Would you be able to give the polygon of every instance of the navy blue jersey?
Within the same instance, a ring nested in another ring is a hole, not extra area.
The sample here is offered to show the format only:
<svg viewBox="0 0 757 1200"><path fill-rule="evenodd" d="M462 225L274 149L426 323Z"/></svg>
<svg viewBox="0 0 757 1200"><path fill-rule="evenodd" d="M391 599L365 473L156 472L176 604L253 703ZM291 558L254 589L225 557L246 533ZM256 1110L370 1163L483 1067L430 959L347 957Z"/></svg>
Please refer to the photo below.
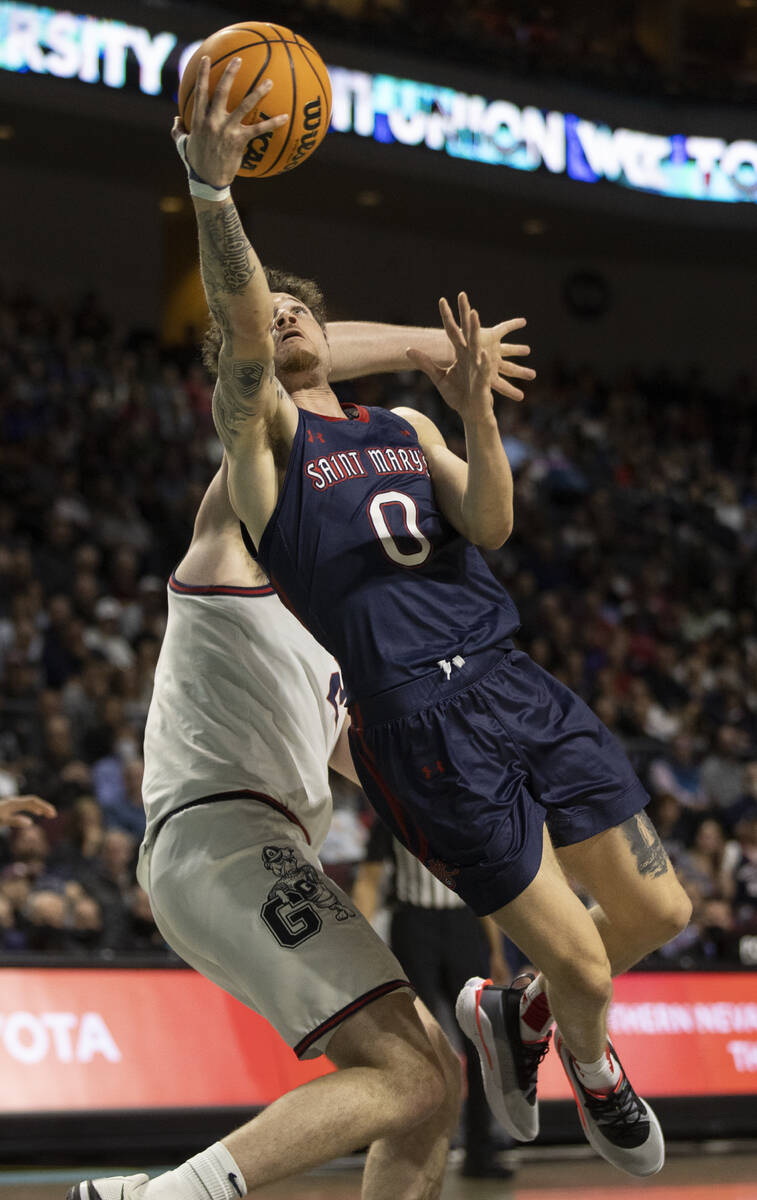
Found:
<svg viewBox="0 0 757 1200"><path fill-rule="evenodd" d="M356 419L331 418L301 410L291 455L278 503L261 539L258 558L285 604L339 661L350 704L439 670L439 661L504 646L520 622L513 602L488 569L477 549L450 525L438 508L425 459L412 426L399 416L381 408L352 409Z"/></svg>

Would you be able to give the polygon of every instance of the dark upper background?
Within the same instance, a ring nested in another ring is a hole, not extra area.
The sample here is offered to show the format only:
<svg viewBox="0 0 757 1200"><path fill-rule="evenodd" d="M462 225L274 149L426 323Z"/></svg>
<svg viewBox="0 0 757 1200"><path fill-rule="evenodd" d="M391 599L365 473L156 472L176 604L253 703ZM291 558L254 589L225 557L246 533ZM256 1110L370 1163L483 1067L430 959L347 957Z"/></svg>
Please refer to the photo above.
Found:
<svg viewBox="0 0 757 1200"><path fill-rule="evenodd" d="M537 356L620 366L629 362L696 364L717 374L750 367L757 222L755 206L664 199L614 187L457 161L421 148L387 147L353 136L331 135L308 164L282 179L236 185L236 197L263 258L322 280L335 315L432 322L438 295L467 287L487 320L524 313ZM757 107L757 0L624 0L597 6L581 0L538 6L489 0L439 5L413 0L337 0L310 3L285 0L252 15L294 25L317 44L327 61L378 69L580 114L654 132L722 133L729 139L754 136ZM1 119L14 135L0 143L0 184L6 197L0 248L7 275L56 297L87 286L104 293L121 321L162 326L170 341L184 336L184 325L199 323L193 223L180 167L168 139L171 102L55 78L0 72ZM96 13L184 34L187 42L249 15L248 7L219 4L117 3L101 0ZM587 272L607 285L605 310L592 320L577 315L566 299L571 279ZM158 206L167 195L182 200L180 212L164 213Z"/></svg>

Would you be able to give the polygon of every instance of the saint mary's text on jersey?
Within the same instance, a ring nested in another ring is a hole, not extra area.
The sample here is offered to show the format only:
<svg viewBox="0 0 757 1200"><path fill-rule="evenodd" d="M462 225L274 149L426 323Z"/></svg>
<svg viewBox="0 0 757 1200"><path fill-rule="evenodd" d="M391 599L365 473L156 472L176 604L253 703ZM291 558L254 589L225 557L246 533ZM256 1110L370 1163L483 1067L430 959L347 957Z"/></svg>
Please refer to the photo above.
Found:
<svg viewBox="0 0 757 1200"><path fill-rule="evenodd" d="M386 446L336 452L309 460L305 465L305 473L315 490L323 490L339 483L367 476L371 473L380 476L412 474L428 476L428 466L422 451L416 447L396 447ZM370 469L366 468L366 459Z"/></svg>

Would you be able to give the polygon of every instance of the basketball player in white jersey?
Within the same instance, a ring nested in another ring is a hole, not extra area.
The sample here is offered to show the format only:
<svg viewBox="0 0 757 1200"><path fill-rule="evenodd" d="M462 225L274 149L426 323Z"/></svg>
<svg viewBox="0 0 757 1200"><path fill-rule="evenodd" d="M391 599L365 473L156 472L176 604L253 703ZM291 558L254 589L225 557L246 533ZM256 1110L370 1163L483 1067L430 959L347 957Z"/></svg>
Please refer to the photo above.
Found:
<svg viewBox="0 0 757 1200"><path fill-rule="evenodd" d="M267 1019L302 1058L327 1052L337 1071L286 1094L246 1125L166 1175L89 1180L70 1190L71 1200L226 1200L370 1144L362 1193L370 1200L429 1200L438 1195L459 1104L459 1062L432 1017L415 1002L400 965L348 899L323 873L317 855L331 819L328 763L355 779L346 743L339 667L282 605L244 547L239 523L229 503L225 459L199 507L191 547L169 582L169 615L145 737L144 797L148 821L138 871L161 932L182 958ZM407 367L407 341L442 360L450 353L444 332L349 325L329 327L334 377ZM530 377L533 373L506 360L523 348L502 346L500 338L523 323L515 320L487 331L493 387L521 396L502 376ZM286 318L275 335L283 340Z"/></svg>

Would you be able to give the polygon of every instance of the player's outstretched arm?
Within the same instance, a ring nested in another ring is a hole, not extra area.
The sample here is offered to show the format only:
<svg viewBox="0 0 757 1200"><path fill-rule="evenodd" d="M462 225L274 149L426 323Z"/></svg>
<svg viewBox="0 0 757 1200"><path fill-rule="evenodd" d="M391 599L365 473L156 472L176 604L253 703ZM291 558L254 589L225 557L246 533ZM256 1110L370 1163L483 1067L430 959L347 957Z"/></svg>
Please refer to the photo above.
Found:
<svg viewBox="0 0 757 1200"><path fill-rule="evenodd" d="M449 450L437 427L424 415L410 409L395 410L414 426L427 461L437 500L442 511L453 526L473 543L491 549L500 547L511 534L513 523L513 481L494 412L487 359L482 347L478 314L471 308L465 292L458 296L460 326L455 322L446 299L440 300L440 314L455 357L453 364L444 369L422 353L414 354L413 361L428 374L447 404L459 413L464 425L467 453L467 464Z"/></svg>
<svg viewBox="0 0 757 1200"><path fill-rule="evenodd" d="M333 382L370 374L398 372L418 365L414 356L420 354L430 358L441 368L449 367L455 358L445 328L437 329L367 322L333 322L327 328L333 366L329 378ZM526 326L525 318L515 318L481 330L481 343L488 359L490 372L489 382L493 390L514 400L523 400L523 392L510 379L529 381L536 377L533 369L512 360L530 354L530 346L510 343L506 340L511 333Z"/></svg>
<svg viewBox="0 0 757 1200"><path fill-rule="evenodd" d="M224 335L213 402L213 414L217 431L229 454L234 455L240 433L253 424L271 417L281 397L274 377L271 296L259 259L247 238L229 190L250 138L282 125L287 118L282 114L252 127L241 123L270 88L270 81L264 81L231 112L227 112L227 99L241 60L233 58L210 98L208 92L210 60L202 58L197 78L191 134L187 135L178 117L174 123L173 136L188 170L199 235L201 274L208 304Z"/></svg>

